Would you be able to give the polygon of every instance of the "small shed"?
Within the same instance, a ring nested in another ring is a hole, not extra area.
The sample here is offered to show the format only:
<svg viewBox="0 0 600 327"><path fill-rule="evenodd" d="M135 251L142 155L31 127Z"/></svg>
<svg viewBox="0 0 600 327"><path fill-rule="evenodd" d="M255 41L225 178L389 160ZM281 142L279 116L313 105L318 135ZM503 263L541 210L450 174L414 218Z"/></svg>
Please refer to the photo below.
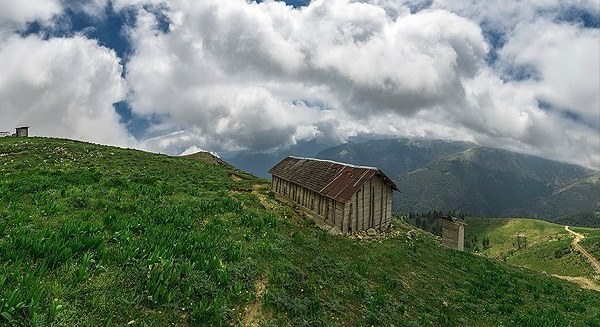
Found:
<svg viewBox="0 0 600 327"><path fill-rule="evenodd" d="M16 130L15 136L18 137L28 137L28 132L29 126L26 126L22 127L17 127Z"/></svg>
<svg viewBox="0 0 600 327"><path fill-rule="evenodd" d="M442 244L446 247L462 251L464 250L464 228L466 224L462 222L456 217L447 216L442 217Z"/></svg>
<svg viewBox="0 0 600 327"><path fill-rule="evenodd" d="M268 171L272 176L272 191L292 201L323 220L328 224L337 228L343 233L366 230L370 228L381 230L387 228L391 222L392 202L392 193L399 190L394 182L379 169L374 167L359 166L327 160L295 157L290 156L284 159Z"/></svg>

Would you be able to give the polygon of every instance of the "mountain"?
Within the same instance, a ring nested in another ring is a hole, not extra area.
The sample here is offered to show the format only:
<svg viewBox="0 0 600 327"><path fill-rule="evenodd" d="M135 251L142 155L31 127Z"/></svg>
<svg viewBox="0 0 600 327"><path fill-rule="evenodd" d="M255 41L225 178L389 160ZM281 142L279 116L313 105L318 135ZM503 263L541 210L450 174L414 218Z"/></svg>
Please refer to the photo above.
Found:
<svg viewBox="0 0 600 327"><path fill-rule="evenodd" d="M372 140L362 143L348 143L326 149L316 154L316 158L326 159L360 165L380 167L388 176L396 176L402 173L409 172L420 168L431 162L463 150L476 146L475 144L467 142L460 142L436 140L414 139L403 139Z"/></svg>
<svg viewBox="0 0 600 327"><path fill-rule="evenodd" d="M400 211L457 210L473 215L496 216L514 216L537 217L549 219L582 211L600 211L600 186L598 182L599 172L576 166L503 150L483 147L474 147L433 162L424 167L397 177L402 193L396 195L396 209Z"/></svg>
<svg viewBox="0 0 600 327"><path fill-rule="evenodd" d="M375 239L363 239L331 235L320 229L301 211L274 196L263 179L240 173L228 165L66 140L39 138L1 138L0 146L0 326L313 326L484 326L501 325L532 326L596 326L600 324L600 293L581 289L575 284L488 258L443 248L436 237L396 220L394 232Z"/></svg>
<svg viewBox="0 0 600 327"><path fill-rule="evenodd" d="M499 149L478 146L472 143L429 140L397 139L399 140L378 140L361 143L349 143L323 150L316 155L318 158L379 167L398 182L401 192L395 195L394 208L400 212L426 212L432 210L450 211L457 210L473 215L538 217L542 219L553 219L574 213L600 211L600 172L581 167Z"/></svg>
<svg viewBox="0 0 600 327"><path fill-rule="evenodd" d="M578 213L566 215L553 220L557 223L562 225L577 226L583 226L600 228L600 212L578 212Z"/></svg>
<svg viewBox="0 0 600 327"><path fill-rule="evenodd" d="M235 155L225 159L228 162L238 168L259 177L270 179L268 172L273 166L286 157L291 155L295 156L310 157L314 157L316 153L331 146L330 144L315 140L311 140L309 141L301 141L291 147L266 153L244 151L240 152Z"/></svg>

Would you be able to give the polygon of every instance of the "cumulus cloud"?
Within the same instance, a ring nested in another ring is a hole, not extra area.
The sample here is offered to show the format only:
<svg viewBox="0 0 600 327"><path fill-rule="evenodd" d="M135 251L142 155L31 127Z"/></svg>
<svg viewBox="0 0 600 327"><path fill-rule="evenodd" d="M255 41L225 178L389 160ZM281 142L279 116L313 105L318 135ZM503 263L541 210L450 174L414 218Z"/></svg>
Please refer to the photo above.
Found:
<svg viewBox="0 0 600 327"><path fill-rule="evenodd" d="M242 1L178 1L170 4L171 32L156 34L156 22L151 15L140 14L137 27L131 31L135 52L127 66L127 78L133 90L133 109L139 115L158 114L168 118L179 126L201 134L214 143L201 146L263 150L294 144L300 138L323 137L344 139L357 133L375 132L366 127L373 115L392 113L400 115L412 115L423 109L461 101L464 80L476 75L487 52L487 46L476 24L446 11L424 12L395 19L384 8L371 4L338 0L334 1L315 1L302 10L296 10L279 2L249 3Z"/></svg>
<svg viewBox="0 0 600 327"><path fill-rule="evenodd" d="M0 55L13 61L14 72L0 78L1 110L20 119L34 119L33 113L39 113L40 123L48 133L118 144L119 139L148 150L177 154L195 149L268 151L316 138L338 143L356 135L413 136L465 140L600 168L600 38L598 26L576 15L582 12L596 18L600 11L597 0L454 1L444 0L314 0L298 10L278 1L255 2L242 0L114 0L109 3L114 10L137 8L136 25L125 27L131 46L123 80L118 59L113 52L82 36L59 39L15 36L10 34L30 20L49 21L64 6L101 17L109 2L105 0L89 0L81 2L41 0L39 8L10 2L13 14L0 15ZM135 116L152 122L137 144L120 124L111 104L126 97ZM86 134L92 121L102 124L107 132ZM60 113L61 121L47 112Z"/></svg>
<svg viewBox="0 0 600 327"><path fill-rule="evenodd" d="M168 136L151 148L169 151L176 144L198 145L204 148L266 150L293 144L299 140L318 137L341 141L359 133L396 136L424 136L461 139L600 168L598 126L594 120L599 109L598 74L585 78L587 71L598 72L598 29L587 29L577 24L558 20L561 13L573 6L596 12L592 1L526 1L510 4L495 0L488 4L437 0L429 5L418 1L383 1L316 0L298 10L279 2L201 1L173 0L169 4L170 33L159 33L153 14L141 12L137 26L130 31L135 51L127 68L127 79L133 90L132 102L135 114L161 116L170 130L183 132ZM493 29L504 38L497 62L490 67L487 58L490 46L483 35ZM535 78L514 80L505 72L524 67L535 70ZM565 117L565 111L582 116L582 122Z"/></svg>
<svg viewBox="0 0 600 327"><path fill-rule="evenodd" d="M13 32L24 27L26 23L32 21L47 22L54 16L62 11L62 7L59 0L20 1L0 0L0 29L0 41L4 38L8 37Z"/></svg>
<svg viewBox="0 0 600 327"><path fill-rule="evenodd" d="M508 66L527 65L534 67L539 74L539 81L535 81L529 84L535 91L538 98L580 115L587 121L593 124L596 128L600 128L599 114L600 106L600 34L598 29L581 29L576 26L568 24L558 24L543 20L529 25L517 28L514 34L501 51L503 64Z"/></svg>
<svg viewBox="0 0 600 327"><path fill-rule="evenodd" d="M22 37L14 35L0 44L0 61L3 65L3 71L0 75L0 116L9 118L8 120L2 119L2 127L7 128L19 125L31 125L33 135L65 137L116 145L127 146L132 144L132 139L121 124L112 104L125 98L127 90L125 81L121 77L121 68L119 60L113 51L99 45L94 41L81 36L45 40L36 36Z"/></svg>

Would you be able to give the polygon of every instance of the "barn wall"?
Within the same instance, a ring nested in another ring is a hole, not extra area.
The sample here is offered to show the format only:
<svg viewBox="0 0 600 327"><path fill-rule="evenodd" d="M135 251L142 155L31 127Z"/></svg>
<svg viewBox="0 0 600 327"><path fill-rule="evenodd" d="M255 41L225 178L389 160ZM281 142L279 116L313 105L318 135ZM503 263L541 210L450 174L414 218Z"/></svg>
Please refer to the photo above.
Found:
<svg viewBox="0 0 600 327"><path fill-rule="evenodd" d="M318 193L288 181L275 176L272 177L271 189L275 192L289 199L293 202L311 211L320 217L329 224L342 229L342 225L344 221L345 208L344 204L322 195Z"/></svg>
<svg viewBox="0 0 600 327"><path fill-rule="evenodd" d="M388 227L391 221L392 213L392 189L388 186L375 175L371 180L363 185L352 197L345 207L345 212L347 220L346 231L359 231L371 228L378 229L384 229Z"/></svg>
<svg viewBox="0 0 600 327"><path fill-rule="evenodd" d="M376 176L362 186L351 198L347 203L342 203L293 183L273 175L271 188L275 192L290 199L295 203L311 211L319 216L326 222L331 225L338 227L344 233L365 230L371 228L380 230L388 227L391 221L392 193L391 188L384 183Z"/></svg>

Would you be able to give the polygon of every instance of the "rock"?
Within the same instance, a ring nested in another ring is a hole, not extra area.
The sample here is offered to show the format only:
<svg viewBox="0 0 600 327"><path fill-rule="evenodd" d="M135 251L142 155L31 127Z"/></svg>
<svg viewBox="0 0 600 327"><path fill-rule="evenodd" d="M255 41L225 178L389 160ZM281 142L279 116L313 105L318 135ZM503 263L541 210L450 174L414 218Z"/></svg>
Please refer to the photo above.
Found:
<svg viewBox="0 0 600 327"><path fill-rule="evenodd" d="M368 228L370 229L367 229L367 236L377 236L377 234L378 234L376 230L372 228Z"/></svg>

